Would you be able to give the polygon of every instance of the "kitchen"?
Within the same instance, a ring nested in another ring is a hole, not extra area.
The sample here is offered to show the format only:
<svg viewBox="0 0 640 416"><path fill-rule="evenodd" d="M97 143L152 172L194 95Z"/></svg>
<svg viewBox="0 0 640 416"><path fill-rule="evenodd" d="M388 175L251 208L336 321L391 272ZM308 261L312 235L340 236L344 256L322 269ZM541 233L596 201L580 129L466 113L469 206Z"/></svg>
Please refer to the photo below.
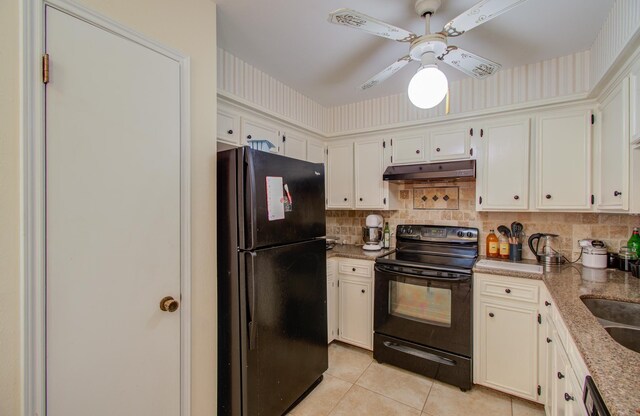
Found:
<svg viewBox="0 0 640 416"><path fill-rule="evenodd" d="M637 71L637 40L630 41L617 64L595 60L623 3L615 4L586 49L528 64L504 68L486 80L456 79L449 82L449 96L432 109L418 109L404 93L370 95L396 79L383 77L366 99L351 89L344 93L352 102L323 107L308 97L328 98L281 67L251 55L257 53L227 38L219 48L218 139L220 151L260 138L273 142L272 152L325 165L326 234L332 248L327 251L327 305L329 360L322 380L303 401L286 410L291 414L464 414L634 414L640 405L635 389L639 381L637 344L612 328L638 323L633 317L614 319L603 310L616 307L637 309L639 285L628 264L637 260L626 248L639 222L640 195L637 191L640 151L637 145ZM349 12L347 18L378 19L394 24L371 5L346 5L356 10L336 11L327 18ZM330 36L333 30L374 47L375 37L357 34L352 28L314 28ZM495 261L486 238L495 232L496 246ZM592 76L604 73L598 65L607 65L611 73L597 81ZM598 299L626 300L604 306ZM376 251L383 242L388 228L389 244ZM411 72L395 85L407 85ZM636 336L632 325L622 332ZM229 27L235 11L229 6ZM474 283L464 286L470 274Z"/></svg>
<svg viewBox="0 0 640 416"><path fill-rule="evenodd" d="M0 327L0 413L9 415L142 414L267 414L566 415L637 415L640 410L640 353L638 349L640 290L634 232L640 222L640 4L631 0L469 0L270 2L188 0L181 2L67 0L17 1L3 2L0 28L3 60L0 171L3 252ZM432 96L415 95L412 83L428 73L437 73L441 88Z"/></svg>

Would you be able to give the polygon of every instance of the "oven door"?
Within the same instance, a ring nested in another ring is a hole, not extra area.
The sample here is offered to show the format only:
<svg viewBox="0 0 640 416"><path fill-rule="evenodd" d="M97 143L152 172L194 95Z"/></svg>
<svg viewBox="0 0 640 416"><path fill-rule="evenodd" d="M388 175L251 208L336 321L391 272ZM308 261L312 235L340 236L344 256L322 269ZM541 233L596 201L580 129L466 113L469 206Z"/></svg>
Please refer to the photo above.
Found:
<svg viewBox="0 0 640 416"><path fill-rule="evenodd" d="M388 270L385 266L375 265L374 331L377 333L465 356L471 358L472 328L472 318L471 314L472 298L471 275L456 274L455 277L419 276Z"/></svg>

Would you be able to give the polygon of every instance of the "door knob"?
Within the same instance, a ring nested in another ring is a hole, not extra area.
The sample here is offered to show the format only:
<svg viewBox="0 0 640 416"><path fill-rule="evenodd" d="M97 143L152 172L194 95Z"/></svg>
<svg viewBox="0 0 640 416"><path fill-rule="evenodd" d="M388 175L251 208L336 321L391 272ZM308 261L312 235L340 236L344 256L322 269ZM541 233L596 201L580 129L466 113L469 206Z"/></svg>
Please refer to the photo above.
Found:
<svg viewBox="0 0 640 416"><path fill-rule="evenodd" d="M178 308L179 306L179 302L172 297L170 296L165 296L160 302L160 309L163 311L171 312L175 312Z"/></svg>
<svg viewBox="0 0 640 416"><path fill-rule="evenodd" d="M618 191L614 191L614 196L617 196L615 197L622 195L622 192Z"/></svg>

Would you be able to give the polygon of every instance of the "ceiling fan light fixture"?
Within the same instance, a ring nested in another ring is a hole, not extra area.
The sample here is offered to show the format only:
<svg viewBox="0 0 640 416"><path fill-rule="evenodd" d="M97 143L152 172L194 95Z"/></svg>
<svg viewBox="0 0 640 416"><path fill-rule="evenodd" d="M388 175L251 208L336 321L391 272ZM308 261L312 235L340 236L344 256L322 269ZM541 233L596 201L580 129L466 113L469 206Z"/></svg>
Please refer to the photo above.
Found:
<svg viewBox="0 0 640 416"><path fill-rule="evenodd" d="M423 109L429 109L438 105L445 97L448 91L448 81L444 73L438 69L436 64L422 66L412 78L408 86L408 95L411 102L414 106Z"/></svg>

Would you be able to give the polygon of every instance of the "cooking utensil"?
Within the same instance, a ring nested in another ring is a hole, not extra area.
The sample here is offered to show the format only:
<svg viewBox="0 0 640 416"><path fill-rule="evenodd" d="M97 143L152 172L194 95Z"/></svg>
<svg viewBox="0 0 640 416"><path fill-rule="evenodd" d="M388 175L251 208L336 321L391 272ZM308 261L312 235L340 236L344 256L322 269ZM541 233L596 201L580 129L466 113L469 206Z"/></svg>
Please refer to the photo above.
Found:
<svg viewBox="0 0 640 416"><path fill-rule="evenodd" d="M503 232L509 239L511 236L511 230L505 226L504 225L501 225L497 227L498 231L498 232L502 234Z"/></svg>
<svg viewBox="0 0 640 416"><path fill-rule="evenodd" d="M519 237L522 232L524 228L524 227L521 223L517 222L513 222L511 225L511 231L513 236L517 238L519 238Z"/></svg>

